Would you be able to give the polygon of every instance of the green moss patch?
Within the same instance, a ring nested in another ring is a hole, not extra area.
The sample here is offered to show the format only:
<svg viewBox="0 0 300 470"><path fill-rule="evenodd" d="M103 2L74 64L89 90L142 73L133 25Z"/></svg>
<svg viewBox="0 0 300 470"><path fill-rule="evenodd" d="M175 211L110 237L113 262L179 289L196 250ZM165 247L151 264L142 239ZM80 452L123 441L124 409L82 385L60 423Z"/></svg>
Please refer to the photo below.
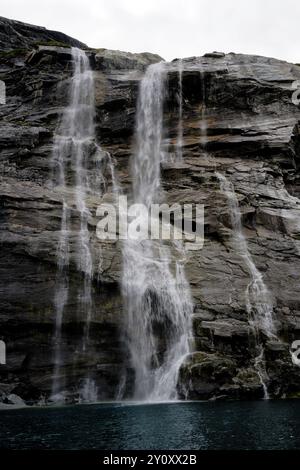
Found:
<svg viewBox="0 0 300 470"><path fill-rule="evenodd" d="M48 40L50 41L39 41L34 43L34 46L46 46L61 47L68 48L72 47L70 45L63 42L52 40Z"/></svg>
<svg viewBox="0 0 300 470"><path fill-rule="evenodd" d="M1 51L0 54L0 58L8 59L26 55L28 53L28 49L20 48L16 48L18 49L15 49L7 51Z"/></svg>

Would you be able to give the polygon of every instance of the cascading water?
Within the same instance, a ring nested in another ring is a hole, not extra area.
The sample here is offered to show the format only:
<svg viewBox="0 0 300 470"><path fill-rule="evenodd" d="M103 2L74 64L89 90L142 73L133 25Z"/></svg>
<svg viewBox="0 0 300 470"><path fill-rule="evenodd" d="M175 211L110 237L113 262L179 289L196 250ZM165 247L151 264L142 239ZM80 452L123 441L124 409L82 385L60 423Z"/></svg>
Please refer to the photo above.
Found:
<svg viewBox="0 0 300 470"><path fill-rule="evenodd" d="M53 163L58 169L58 176L54 183L58 185L57 189L63 196L63 206L57 254L58 273L57 278L57 287L54 301L56 313L54 359L55 366L52 390L52 396L53 400L60 399L63 387L60 370L63 361L61 347L63 314L68 297L68 275L70 243L70 237L76 235L76 245L75 260L78 270L82 275L78 303L80 311L84 313L85 321L82 349L85 353L89 340L89 335L92 307L91 285L93 268L88 225L90 214L86 202L89 192L92 190L88 174L89 159L93 156L98 160L101 152L95 141L94 116L95 112L94 101L94 82L87 55L80 49L72 48L72 56L74 67L71 88L70 104L64 111L60 125L54 139ZM81 399L88 401L97 399L95 385L89 375L84 379L81 394ZM74 228L71 224L70 210L75 206L77 218ZM103 178L99 171L98 180L96 176L96 187Z"/></svg>
<svg viewBox="0 0 300 470"><path fill-rule="evenodd" d="M276 333L276 329L273 318L273 309L271 296L263 280L263 276L256 267L248 248L247 242L242 229L241 214L236 194L232 183L222 174L216 173L220 183L220 187L226 196L229 205L234 245L237 252L244 260L251 278L246 290L246 306L249 317L249 324L253 327L256 339L256 345L258 353L255 359L254 364L263 387L265 399L269 397L265 381L266 375L263 346L259 340L259 335L261 330L269 339L277 339Z"/></svg>
<svg viewBox="0 0 300 470"><path fill-rule="evenodd" d="M201 110L200 131L200 142L204 150L206 149L207 141L207 130L206 109L206 101L205 80L205 75L203 71L200 71L201 90L202 98Z"/></svg>
<svg viewBox="0 0 300 470"><path fill-rule="evenodd" d="M247 242L242 230L241 215L238 201L232 183L222 174L215 172L220 183L220 187L226 196L229 205L234 245L235 249L244 260L250 275L251 280L247 287L245 294L246 300L246 307L249 318L249 323L253 328L255 336L257 354L254 360L254 366L256 370L264 392L264 398L268 400L269 396L266 383L267 375L265 364L264 349L259 340L260 331L263 331L266 336L271 339L277 339L275 325L273 319L273 308L270 294L263 280L263 276L256 267L248 248ZM205 81L204 71L200 71L202 98L200 129L200 142L205 153L207 144L206 98Z"/></svg>
<svg viewBox="0 0 300 470"><path fill-rule="evenodd" d="M54 342L54 370L52 388L52 397L57 400L64 398L59 394L64 385L62 376L61 375L61 364L62 360L61 341L63 313L64 311L65 305L68 299L68 287L69 289L68 280L67 269L69 262L69 247L68 232L67 228L68 224L68 209L66 203L63 201L62 217L61 222L61 227L57 252L57 261L56 290L54 299L54 303L56 315L55 321Z"/></svg>
<svg viewBox="0 0 300 470"><path fill-rule="evenodd" d="M178 162L182 161L183 135L183 127L182 123L183 109L183 95L182 82L183 66L182 59L178 59L178 85L179 83L178 90L178 126L177 130L176 151L176 158Z"/></svg>
<svg viewBox="0 0 300 470"><path fill-rule="evenodd" d="M132 367L135 375L134 398L138 400L156 401L176 399L178 377L180 366L190 351L192 305L189 287L185 277L182 261L175 261L171 254L171 247L159 240L144 239L128 239L123 244L123 266L122 287L127 313L126 333ZM132 165L133 195L133 202L144 204L149 212L151 204L157 201L160 188L160 164L162 159L163 107L166 72L164 63L159 63L148 67L140 86L136 123L136 147ZM141 225L146 221L142 220Z"/></svg>
<svg viewBox="0 0 300 470"><path fill-rule="evenodd" d="M276 330L273 318L273 308L270 294L263 280L263 277L256 267L248 248L247 242L242 230L241 215L238 201L232 184L223 174L215 173L219 180L221 189L226 196L230 210L230 214L233 231L233 237L236 250L244 260L250 274L251 280L246 289L246 306L249 314L251 323L256 330L261 331L270 338L276 337Z"/></svg>

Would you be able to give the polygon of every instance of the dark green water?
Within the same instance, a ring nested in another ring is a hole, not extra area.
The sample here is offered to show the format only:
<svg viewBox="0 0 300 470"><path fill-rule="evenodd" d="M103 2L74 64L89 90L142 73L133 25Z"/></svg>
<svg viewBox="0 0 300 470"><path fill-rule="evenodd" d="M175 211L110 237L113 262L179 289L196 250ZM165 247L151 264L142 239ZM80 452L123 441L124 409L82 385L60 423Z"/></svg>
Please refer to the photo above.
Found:
<svg viewBox="0 0 300 470"><path fill-rule="evenodd" d="M146 405L99 404L95 405L79 405L70 407L38 408L0 411L0 448L13 449L100 449L109 450L126 449L130 450L143 449L183 449L187 450L212 449L300 449L300 400L283 400L282 401L232 402L212 402L198 403L194 402Z"/></svg>

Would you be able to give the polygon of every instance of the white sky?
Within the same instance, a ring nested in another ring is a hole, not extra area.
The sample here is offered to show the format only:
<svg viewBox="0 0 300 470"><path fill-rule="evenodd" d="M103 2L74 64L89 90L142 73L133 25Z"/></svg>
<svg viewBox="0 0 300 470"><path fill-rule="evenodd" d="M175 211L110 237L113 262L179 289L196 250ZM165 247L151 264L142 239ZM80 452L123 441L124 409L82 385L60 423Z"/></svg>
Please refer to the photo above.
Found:
<svg viewBox="0 0 300 470"><path fill-rule="evenodd" d="M146 51L160 54L163 58L170 60L176 57L184 57L199 55L215 50L227 52L237 52L264 55L300 63L300 0L295 0L7 0L1 5L0 15L38 25L63 32L78 39L92 47L101 47L136 52Z"/></svg>

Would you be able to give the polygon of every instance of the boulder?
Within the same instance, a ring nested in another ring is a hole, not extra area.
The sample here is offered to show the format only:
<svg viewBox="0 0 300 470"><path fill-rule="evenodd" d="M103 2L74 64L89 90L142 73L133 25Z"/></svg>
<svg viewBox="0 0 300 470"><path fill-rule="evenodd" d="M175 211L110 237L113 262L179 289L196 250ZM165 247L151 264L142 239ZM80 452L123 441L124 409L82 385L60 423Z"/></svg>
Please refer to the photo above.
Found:
<svg viewBox="0 0 300 470"><path fill-rule="evenodd" d="M6 403L12 405L24 406L25 404L25 403L22 398L15 394L9 394L6 399L5 402Z"/></svg>

